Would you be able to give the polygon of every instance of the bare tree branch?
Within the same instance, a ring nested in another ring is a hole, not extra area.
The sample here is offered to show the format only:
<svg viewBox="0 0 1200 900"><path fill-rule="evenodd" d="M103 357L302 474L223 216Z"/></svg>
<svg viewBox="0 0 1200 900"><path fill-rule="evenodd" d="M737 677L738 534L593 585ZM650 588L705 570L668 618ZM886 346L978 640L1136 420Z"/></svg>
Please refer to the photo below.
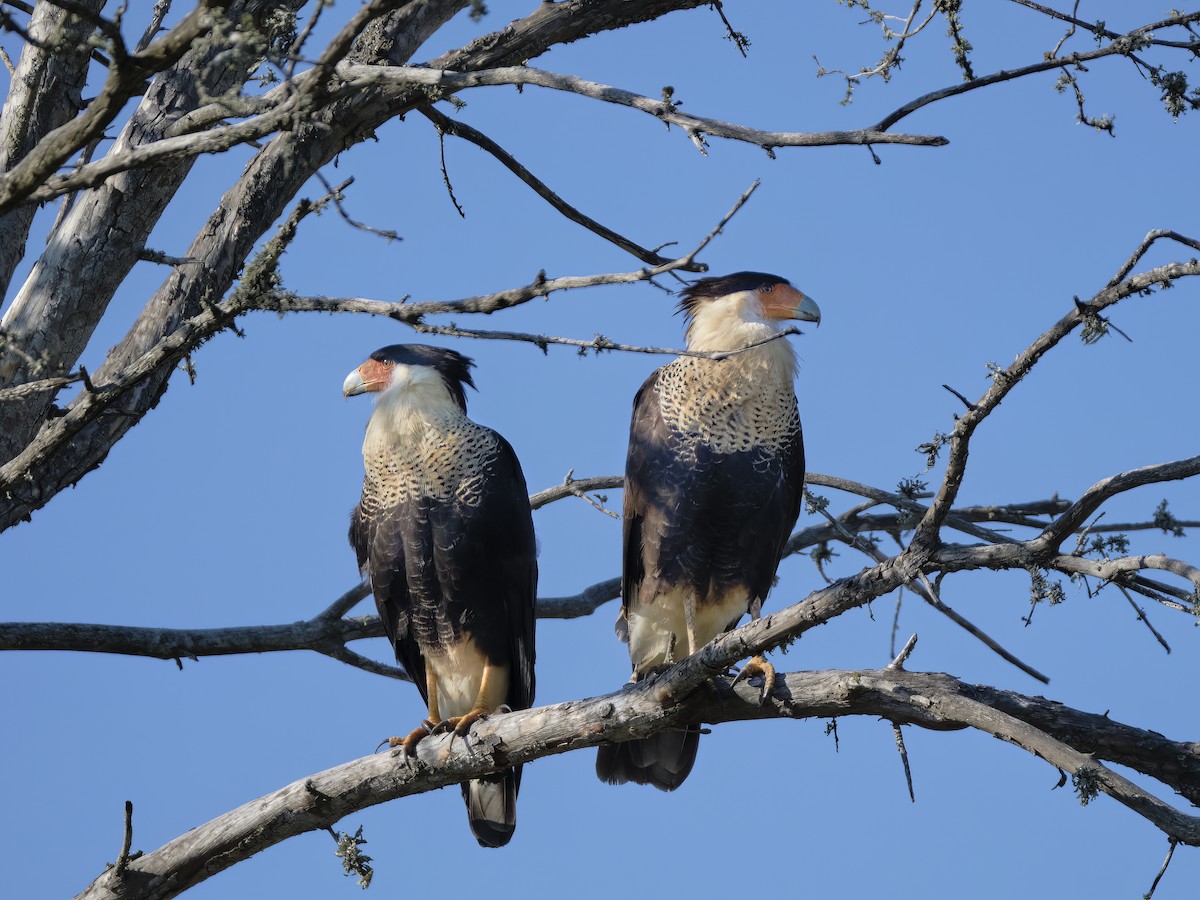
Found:
<svg viewBox="0 0 1200 900"><path fill-rule="evenodd" d="M0 172L8 171L48 133L64 124L77 112L87 74L89 53L85 40L91 29L84 21L51 4L43 3L31 11L30 30L36 40L26 45L15 70L10 67L11 87L0 118ZM14 271L24 254L25 246L36 209L31 206L0 217L0 297L6 293ZM103 6L103 0L90 0L90 8L97 11ZM57 38L52 46L46 43L52 36Z"/></svg>
<svg viewBox="0 0 1200 900"><path fill-rule="evenodd" d="M78 898L169 898L252 855L297 834L330 827L349 813L404 796L425 792L539 758L612 741L628 740L681 724L769 718L796 718L865 715L942 730L971 727L1004 739L1072 773L1088 771L1098 790L1108 793L1181 843L1200 844L1200 818L1182 814L1104 766L1101 758L1131 766L1177 789L1195 790L1200 781L1200 746L1180 743L1097 716L1091 716L1042 699L965 685L950 676L910 673L897 669L795 673L779 676L774 696L760 705L757 688L716 679L709 690L672 691L672 682L684 681L688 664L683 662L659 681L642 683L605 696L490 717L474 726L469 739L453 743L451 735L426 738L407 761L392 753L371 755L307 777L212 820L130 863L123 879L111 869L98 877ZM1178 769L1144 765L1145 747L1154 745L1182 764ZM1088 725L1084 750L1073 747L1081 721Z"/></svg>
<svg viewBox="0 0 1200 900"><path fill-rule="evenodd" d="M166 69L183 55L195 40L213 27L215 20L212 10L218 5L216 0L200 0L200 5L163 37L147 46L145 50L131 54L109 67L107 79L98 96L77 116L45 135L38 143L35 151L29 153L0 178L0 213L5 213L37 190L50 174L105 129L121 111L126 101L140 93L148 75Z"/></svg>
<svg viewBox="0 0 1200 900"><path fill-rule="evenodd" d="M1039 547L1058 549L1064 540L1079 529L1086 520L1098 510L1102 503L1116 495L1144 485L1188 478L1200 473L1200 456L1157 465L1147 466L1108 477L1089 488L1080 498L1035 540Z"/></svg>
<svg viewBox="0 0 1200 900"><path fill-rule="evenodd" d="M388 677L406 678L399 670L366 659L346 648L350 641L384 636L377 616L343 617L370 594L369 585L360 581L307 621L270 626L241 626L206 629L170 629L72 623L0 623L0 650L65 650L122 654L164 659L302 650L311 650ZM1161 604L1163 591L1184 601L1170 604L1175 610L1191 612L1190 592L1128 574L1154 567L1187 577L1200 577L1200 572L1180 561L1154 555L1102 560L1052 553L984 529L985 539L1003 546L946 546L931 557L925 570L951 572L982 568L1026 570L1037 565L1073 576L1084 575L1104 580L1119 579L1120 586L1146 593ZM828 541L843 540L863 550L863 544L845 531L899 533L904 526L903 514L864 516L855 507L839 523L812 526L798 530L785 545L784 555L793 555ZM537 617L565 619L586 616L620 596L620 577L613 577L588 586L575 595L538 598ZM1058 498L996 507L963 507L947 518L948 526L974 529L970 522L1023 519L1026 514L1065 511L1074 505ZM576 479L571 472L561 483L530 495L532 509L587 492L622 488L624 478L614 475ZM1046 680L930 592L922 574L906 585L1000 655L1036 678ZM870 496L913 514L925 511L924 505L901 496L821 473L808 473L808 482ZM1156 528L1152 521L1123 525L1122 531ZM879 564L890 560L874 546L868 554Z"/></svg>
<svg viewBox="0 0 1200 900"><path fill-rule="evenodd" d="M821 132L763 131L735 123L684 114L672 99L654 99L621 89L572 76L524 66L517 66L464 73L417 68L346 65L338 70L348 87L360 89L369 85L387 84L407 87L415 83L452 91L485 86L537 86L570 93L639 110L667 124L679 127L703 153L708 146L703 137L712 136L756 145L768 151L781 147L802 147L877 144L895 144L939 147L950 143L942 136L892 133L881 127L851 131Z"/></svg>
<svg viewBox="0 0 1200 900"><path fill-rule="evenodd" d="M1049 350L1084 321L1086 316L1097 313L1126 298L1181 278L1200 274L1200 259L1184 263L1173 263L1146 271L1104 288L1087 303L1075 303L1076 307L1036 340L1008 367L994 371L992 385L982 398L957 420L950 442L950 454L938 493L917 527L913 543L924 548L936 541L936 534L954 502L965 471L971 436L980 424Z"/></svg>
<svg viewBox="0 0 1200 900"><path fill-rule="evenodd" d="M609 229L567 203L506 151L486 135L463 122L452 119L430 106L424 106L418 110L433 123L440 133L450 134L471 142L493 156L565 217L610 242L649 266L662 266L670 261L657 253L641 246ZM705 265L693 263L683 271L702 272L708 270Z"/></svg>
<svg viewBox="0 0 1200 900"><path fill-rule="evenodd" d="M886 130L916 111L930 104L995 84L1066 66L1076 66L1089 61L1115 55L1126 55L1141 45L1151 33L1164 27L1175 25L1185 25L1200 20L1200 13L1177 14L1166 20L1146 25L1116 37L1108 45L1090 51L1074 53L1061 57L1056 57L1023 67L1007 69L925 94L899 107L874 126L876 130Z"/></svg>
<svg viewBox="0 0 1200 900"><path fill-rule="evenodd" d="M533 344L544 351L551 345L576 347L583 353L587 351L601 352L626 352L653 355L683 356L716 360L727 359L788 336L804 334L798 328L787 328L768 337L735 350L725 351L698 351L679 348L650 347L615 342L600 334L589 340L548 335L475 329L462 329L453 325L439 326L416 323L411 326L418 332L423 333L488 340L507 340Z"/></svg>

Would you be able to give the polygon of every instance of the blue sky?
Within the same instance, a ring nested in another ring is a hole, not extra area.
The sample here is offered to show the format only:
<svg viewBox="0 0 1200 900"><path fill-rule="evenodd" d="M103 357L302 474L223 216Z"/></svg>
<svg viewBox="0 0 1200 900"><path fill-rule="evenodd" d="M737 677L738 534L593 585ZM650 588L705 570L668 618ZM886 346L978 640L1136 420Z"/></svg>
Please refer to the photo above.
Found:
<svg viewBox="0 0 1200 900"><path fill-rule="evenodd" d="M1080 298L1099 290L1151 228L1197 234L1194 115L1173 123L1150 86L1126 60L1101 60L1083 77L1091 114L1115 114L1116 140L1077 123L1073 98L1055 93L1051 73L975 92L919 111L898 128L949 137L947 148L877 147L881 166L861 147L763 151L715 139L706 158L682 135L635 111L530 88L475 90L462 114L585 212L644 245L697 243L755 178L763 186L703 257L715 274L749 268L781 273L822 304L823 325L793 340L802 362L797 384L810 469L890 489L925 466L913 447L952 426L958 404L943 383L974 399L987 388L987 361L1008 362ZM982 734L906 731L918 803L910 804L888 723L841 719L837 753L822 721L723 725L703 739L695 773L676 794L606 787L594 779L591 751L545 759L525 769L516 839L505 851L480 851L469 834L457 788L379 806L350 817L338 827L363 830L377 872L369 896L470 889L456 881L477 879L497 895L607 897L627 885L644 895L825 895L1138 897L1148 888L1168 845L1153 827L1106 797L1083 809L1047 764ZM196 353L197 384L178 375L162 404L88 477L0 540L4 619L186 627L282 623L311 617L356 581L345 530L361 484L360 444L370 402L340 398L341 379L379 345L418 339L398 323L354 316L255 314ZM0 654L5 732L0 758L8 814L0 818L0 882L13 898L77 893L119 852L123 800L134 801L134 847L149 851L197 824L303 776L369 753L382 737L407 731L425 714L415 689L306 653L205 659L187 664L84 654ZM281 270L294 292L393 299L452 299L526 283L542 268L551 276L632 270L639 264L553 212L478 148L447 139L447 166L467 218L459 219L442 185L436 134L416 115L341 156L331 182L352 175L350 214L404 236L392 245L350 229L332 212L306 221ZM1071 497L1118 470L1195 455L1196 285L1121 304L1112 319L1132 337L1085 346L1072 337L1045 359L978 432L960 501L979 504ZM892 84L865 84L847 107L837 78L814 79L816 63L853 70L875 62L883 46L861 12L826 4L727 4L735 25L752 39L749 60L739 57L708 9L556 49L533 64L655 96L669 83L686 111L774 130L863 128L916 95L959 81L941 22L912 44ZM899 629L922 637L909 666L1046 697L1185 740L1198 739L1194 689L1200 670L1195 620L1163 608L1148 611L1175 651L1165 655L1119 594L1075 591L1024 626L1029 578L1012 573L947 577L944 599L1053 680L1043 688L906 594ZM436 340L476 358L471 414L512 441L534 491L576 476L621 472L632 394L662 358L628 354L590 356L514 343ZM465 325L679 347L682 326L665 294L640 284L569 293ZM539 704L610 692L629 676L626 653L611 635L616 603L583 620L538 622ZM619 524L576 500L538 511L542 596L570 594L619 572ZM194 888L190 897L355 896L324 833L293 839ZM892 597L810 633L776 663L783 669L879 667L889 661ZM1062 34L1013 4L966 10L978 74L1035 62ZM201 160L150 245L180 254L252 150ZM139 263L83 361L94 370L165 273ZM1110 505L1109 521L1145 520L1164 496L1179 517L1200 518L1200 488L1188 483L1135 491ZM785 560L769 610L797 601L823 582L809 560ZM1194 897L1200 856L1182 847L1155 897ZM482 23L456 22L419 59L504 24L510 9L498 1ZM1200 542L1147 532L1134 536L1134 549L1200 560ZM1145 4L1090 3L1080 15L1124 31ZM841 548L832 572L850 575L866 562ZM1147 256L1145 267L1192 255L1163 247ZM388 659L383 640L355 648ZM826 492L841 510L855 500Z"/></svg>

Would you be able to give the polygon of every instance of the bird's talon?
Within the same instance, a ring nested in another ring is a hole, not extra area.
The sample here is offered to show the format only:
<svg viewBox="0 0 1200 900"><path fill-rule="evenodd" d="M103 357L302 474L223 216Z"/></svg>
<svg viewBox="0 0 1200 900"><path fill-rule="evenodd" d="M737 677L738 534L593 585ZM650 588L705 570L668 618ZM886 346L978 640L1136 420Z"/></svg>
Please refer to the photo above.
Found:
<svg viewBox="0 0 1200 900"><path fill-rule="evenodd" d="M447 720L457 736L461 737L465 736L472 726L478 721L486 719L488 715L488 711L480 707L476 707L462 717L455 717Z"/></svg>
<svg viewBox="0 0 1200 900"><path fill-rule="evenodd" d="M420 740L430 735L429 721L425 721L415 729L403 738L394 736L379 745L381 748L385 742L389 747L394 749L398 747L400 751L399 757L403 760L407 760L409 756L414 754L415 749Z"/></svg>
<svg viewBox="0 0 1200 900"><path fill-rule="evenodd" d="M762 705L773 692L776 678L774 666L763 657L757 655L745 664L734 679L731 685L736 685L740 680L745 679L761 678L762 682L760 691L759 704Z"/></svg>

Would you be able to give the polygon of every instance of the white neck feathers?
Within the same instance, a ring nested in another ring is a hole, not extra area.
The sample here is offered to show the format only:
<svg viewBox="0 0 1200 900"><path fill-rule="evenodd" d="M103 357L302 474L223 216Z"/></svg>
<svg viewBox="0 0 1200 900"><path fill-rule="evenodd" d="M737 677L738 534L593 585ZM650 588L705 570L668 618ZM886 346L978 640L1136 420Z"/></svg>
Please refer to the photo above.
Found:
<svg viewBox="0 0 1200 900"><path fill-rule="evenodd" d="M367 445L385 441L389 443L410 441L424 432L430 425L465 420L466 416L447 387L440 374L428 367L398 365L394 368L391 384L379 395L375 410L367 426Z"/></svg>
<svg viewBox="0 0 1200 900"><path fill-rule="evenodd" d="M757 296L754 292L740 292L702 303L697 308L687 331L687 349L696 351L715 352L739 349L769 339L783 330L779 321L762 317ZM795 354L786 338L779 338L743 354L761 357L771 368L778 366L784 368L789 379L794 376L796 365Z"/></svg>

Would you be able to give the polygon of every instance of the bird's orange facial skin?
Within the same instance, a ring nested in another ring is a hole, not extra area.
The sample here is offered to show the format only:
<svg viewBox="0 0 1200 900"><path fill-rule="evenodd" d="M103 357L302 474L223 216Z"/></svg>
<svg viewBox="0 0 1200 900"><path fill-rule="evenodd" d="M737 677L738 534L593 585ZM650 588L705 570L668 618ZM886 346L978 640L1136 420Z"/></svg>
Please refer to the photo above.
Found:
<svg viewBox="0 0 1200 900"><path fill-rule="evenodd" d="M796 309L806 299L804 294L788 284L774 284L758 290L763 313L765 317L777 319L796 319Z"/></svg>
<svg viewBox="0 0 1200 900"><path fill-rule="evenodd" d="M387 361L381 361L370 359L359 367L357 371L363 383L363 390L367 392L379 392L387 388L391 381L394 363Z"/></svg>

